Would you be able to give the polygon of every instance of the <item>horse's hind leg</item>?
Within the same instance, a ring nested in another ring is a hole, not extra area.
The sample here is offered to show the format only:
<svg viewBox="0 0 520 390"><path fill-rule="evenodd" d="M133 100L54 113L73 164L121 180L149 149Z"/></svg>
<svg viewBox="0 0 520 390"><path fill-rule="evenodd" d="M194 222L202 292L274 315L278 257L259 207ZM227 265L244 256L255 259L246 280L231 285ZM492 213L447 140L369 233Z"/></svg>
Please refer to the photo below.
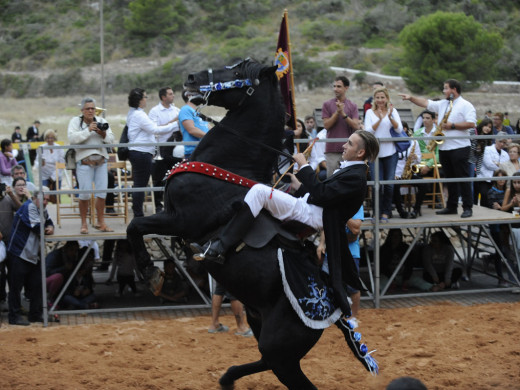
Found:
<svg viewBox="0 0 520 390"><path fill-rule="evenodd" d="M225 374L220 378L219 382L222 390L232 390L234 387L234 382L242 377L265 371L269 369L269 368L262 359L258 361L238 366L233 366L229 367Z"/></svg>
<svg viewBox="0 0 520 390"><path fill-rule="evenodd" d="M300 365L300 361L310 350L320 338L323 330L317 330L306 327L303 323L296 315L286 298L282 296L273 310L269 315L268 319L263 321L262 328L259 340L259 349L262 355L262 358L271 369L280 381L291 390L316 390L316 388L303 372Z"/></svg>

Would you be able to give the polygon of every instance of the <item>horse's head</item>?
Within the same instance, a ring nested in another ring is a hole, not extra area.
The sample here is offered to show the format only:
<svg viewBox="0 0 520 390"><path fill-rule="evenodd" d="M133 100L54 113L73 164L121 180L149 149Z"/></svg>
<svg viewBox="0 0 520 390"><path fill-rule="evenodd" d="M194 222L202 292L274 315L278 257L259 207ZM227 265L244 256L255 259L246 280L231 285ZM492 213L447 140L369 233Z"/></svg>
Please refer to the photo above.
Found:
<svg viewBox="0 0 520 390"><path fill-rule="evenodd" d="M258 63L249 58L230 66L226 66L219 69L209 69L193 74L189 74L185 86L190 92L197 92L201 94L201 102L211 105L215 105L229 109L237 108L243 104L247 97L252 96L260 85L264 78L270 78L274 84L277 80L275 76L276 66L269 67Z"/></svg>
<svg viewBox="0 0 520 390"><path fill-rule="evenodd" d="M257 145L260 143L281 151L285 114L276 73L277 66L265 66L249 58L234 65L216 69L210 69L189 75L185 85L187 90L200 95L200 102L191 101L196 104L204 103L225 108L227 112L225 116L200 142L190 158L195 161L208 162L257 181L266 182L272 177L272 169L277 160L277 153ZM251 143L250 140L257 140L257 144Z"/></svg>

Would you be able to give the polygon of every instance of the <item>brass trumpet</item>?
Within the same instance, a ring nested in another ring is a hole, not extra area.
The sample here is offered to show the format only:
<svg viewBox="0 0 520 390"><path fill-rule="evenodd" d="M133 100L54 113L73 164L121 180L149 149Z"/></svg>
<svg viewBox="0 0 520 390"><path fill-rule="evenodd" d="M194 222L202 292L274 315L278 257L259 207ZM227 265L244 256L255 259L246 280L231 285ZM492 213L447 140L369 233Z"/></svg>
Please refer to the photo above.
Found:
<svg viewBox="0 0 520 390"><path fill-rule="evenodd" d="M106 111L106 109L98 107L95 107L95 115L98 116L102 114L102 113Z"/></svg>
<svg viewBox="0 0 520 390"><path fill-rule="evenodd" d="M154 157L153 160L156 161L160 161L164 159L161 155L160 152L160 146L157 145L156 148L155 152L156 152ZM156 142L159 142L159 136L156 135L155 138L156 138Z"/></svg>
<svg viewBox="0 0 520 390"><path fill-rule="evenodd" d="M424 167L428 165L424 163L419 163L421 164L415 164L411 166L411 170L414 174L418 174L421 170ZM437 164L432 166L431 168L435 167L440 168L442 168L442 165L438 163Z"/></svg>

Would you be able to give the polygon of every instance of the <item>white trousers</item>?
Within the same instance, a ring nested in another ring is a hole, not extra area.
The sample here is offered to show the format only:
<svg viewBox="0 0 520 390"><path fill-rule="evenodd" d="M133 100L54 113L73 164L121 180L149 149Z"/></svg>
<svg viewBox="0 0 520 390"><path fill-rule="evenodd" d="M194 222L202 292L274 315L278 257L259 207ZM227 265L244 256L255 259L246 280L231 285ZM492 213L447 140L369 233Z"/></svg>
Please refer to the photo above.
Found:
<svg viewBox="0 0 520 390"><path fill-rule="evenodd" d="M255 184L248 192L245 197L245 201L249 206L253 215L257 217L263 207L270 212L274 217L282 221L293 220L303 223L317 230L323 227L322 215L324 210L320 207L307 203L308 194L301 198L296 198L284 192L277 190L272 191L271 187L261 184Z"/></svg>

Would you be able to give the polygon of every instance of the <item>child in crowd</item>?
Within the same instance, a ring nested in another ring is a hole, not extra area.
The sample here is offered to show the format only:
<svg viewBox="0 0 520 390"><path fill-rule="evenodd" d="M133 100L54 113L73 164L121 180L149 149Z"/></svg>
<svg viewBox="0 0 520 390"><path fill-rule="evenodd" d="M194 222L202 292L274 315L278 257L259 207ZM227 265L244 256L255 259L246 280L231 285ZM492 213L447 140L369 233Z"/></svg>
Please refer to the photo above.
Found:
<svg viewBox="0 0 520 390"><path fill-rule="evenodd" d="M92 250L87 247L84 247L79 250L78 257L79 259L83 258L85 252L88 252L81 266L74 277L71 281L62 299L65 306L67 306L72 309L95 309L99 307L96 297L93 290L94 282L92 271L94 260L94 255Z"/></svg>
<svg viewBox="0 0 520 390"><path fill-rule="evenodd" d="M115 297L119 297L123 295L125 287L128 285L135 295L138 291L135 282L135 270L136 268L135 257L132 251L130 243L127 239L121 239L116 241L116 246L110 274L106 284L110 284L115 274L116 276L119 286L118 290Z"/></svg>
<svg viewBox="0 0 520 390"><path fill-rule="evenodd" d="M462 274L462 269L454 266L454 261L455 251L449 239L443 231L437 231L431 235L429 244L423 248L422 254L424 267L424 272L423 276L426 281L434 284L431 290L435 292L448 288L458 288L458 281Z"/></svg>
<svg viewBox="0 0 520 390"><path fill-rule="evenodd" d="M189 290L187 285L176 271L174 261L170 259L164 260L164 281L159 295L162 304L168 301L176 303L187 302L187 295Z"/></svg>
<svg viewBox="0 0 520 390"><path fill-rule="evenodd" d="M512 175L519 178L512 180L505 193L504 198L503 204L501 210L505 211L514 212L515 208L520 209L520 172L516 172ZM511 238L515 240L517 251L520 247L520 223L511 224ZM512 251L511 247L508 248L506 256L510 264L519 277L520 275L515 259L514 253Z"/></svg>
<svg viewBox="0 0 520 390"><path fill-rule="evenodd" d="M488 193L488 203L487 207L497 210L503 210L504 200L506 189L506 180L501 180L500 177L508 176L505 170L501 169L497 169L493 175L494 179L492 182L492 186ZM489 228L493 239L498 246L503 250L509 247L508 240L509 242L509 233L507 225L501 224L492 224ZM495 268L497 275L499 278L498 286L502 287L506 286L506 282L503 279L502 263L499 255L496 253L484 260L485 267L486 269L490 260L494 261Z"/></svg>

